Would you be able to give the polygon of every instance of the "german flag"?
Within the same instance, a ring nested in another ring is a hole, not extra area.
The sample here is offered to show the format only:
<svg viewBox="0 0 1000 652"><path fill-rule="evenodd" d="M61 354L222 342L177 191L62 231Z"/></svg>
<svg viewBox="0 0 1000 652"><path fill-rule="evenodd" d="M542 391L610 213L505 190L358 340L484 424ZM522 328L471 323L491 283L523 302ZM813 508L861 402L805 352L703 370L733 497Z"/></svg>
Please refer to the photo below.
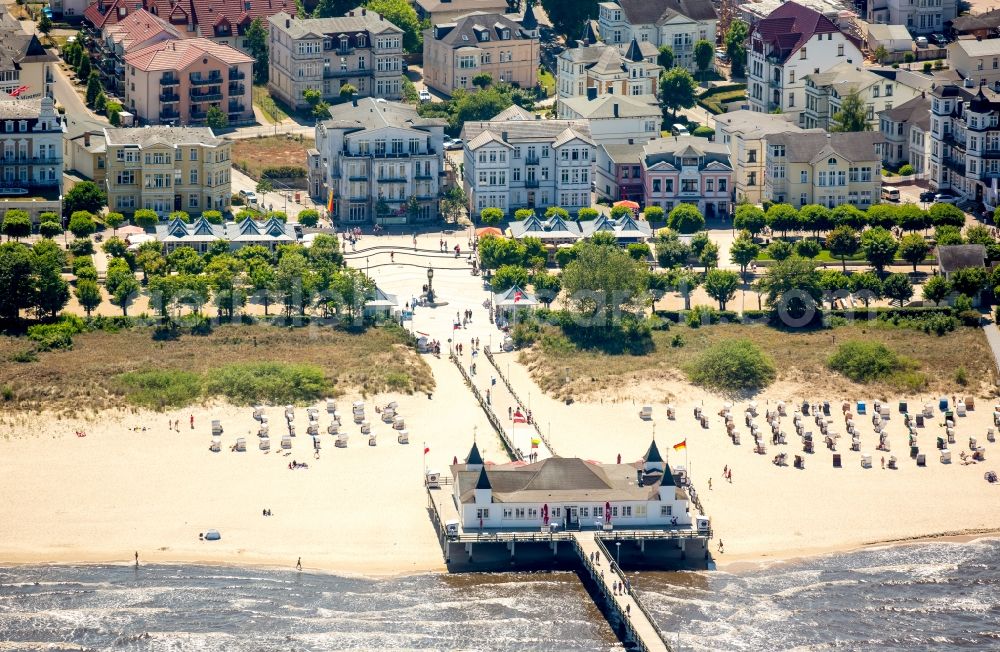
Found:
<svg viewBox="0 0 1000 652"><path fill-rule="evenodd" d="M686 439L681 442L674 445L673 446L674 451L678 451L686 449Z"/></svg>

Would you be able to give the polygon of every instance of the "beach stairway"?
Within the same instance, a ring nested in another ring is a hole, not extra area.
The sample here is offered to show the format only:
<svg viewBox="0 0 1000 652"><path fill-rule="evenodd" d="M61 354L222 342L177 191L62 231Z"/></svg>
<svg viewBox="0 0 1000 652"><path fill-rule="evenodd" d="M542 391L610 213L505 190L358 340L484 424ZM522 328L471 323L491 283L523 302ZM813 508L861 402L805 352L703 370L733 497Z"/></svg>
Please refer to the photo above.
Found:
<svg viewBox="0 0 1000 652"><path fill-rule="evenodd" d="M637 593L632 589L614 594L613 587L614 582L624 583L625 578L620 570L616 570L605 546L597 540L597 535L592 531L579 531L571 533L575 542L574 547L581 560L586 573L596 585L599 593L607 602L607 606L618 618L636 645L636 649L652 652L670 652L670 648L661 633L650 618ZM590 560L595 556L600 561L596 565Z"/></svg>

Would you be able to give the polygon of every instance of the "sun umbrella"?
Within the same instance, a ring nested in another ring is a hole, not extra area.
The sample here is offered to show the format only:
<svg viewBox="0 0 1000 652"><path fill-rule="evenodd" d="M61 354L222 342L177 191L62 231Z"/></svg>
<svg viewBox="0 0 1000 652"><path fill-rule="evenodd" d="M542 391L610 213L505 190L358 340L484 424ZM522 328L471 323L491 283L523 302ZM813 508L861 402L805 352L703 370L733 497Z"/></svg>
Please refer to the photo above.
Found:
<svg viewBox="0 0 1000 652"><path fill-rule="evenodd" d="M128 225L117 229L116 233L120 235L137 235L145 233L144 229L141 227L132 225Z"/></svg>
<svg viewBox="0 0 1000 652"><path fill-rule="evenodd" d="M479 237L490 236L502 236L502 232L499 228L493 227L485 227L477 230L475 234Z"/></svg>
<svg viewBox="0 0 1000 652"><path fill-rule="evenodd" d="M636 202L631 200L623 200L616 202L612 205L616 207L619 206L624 206L633 210L634 211L638 211L640 205Z"/></svg>

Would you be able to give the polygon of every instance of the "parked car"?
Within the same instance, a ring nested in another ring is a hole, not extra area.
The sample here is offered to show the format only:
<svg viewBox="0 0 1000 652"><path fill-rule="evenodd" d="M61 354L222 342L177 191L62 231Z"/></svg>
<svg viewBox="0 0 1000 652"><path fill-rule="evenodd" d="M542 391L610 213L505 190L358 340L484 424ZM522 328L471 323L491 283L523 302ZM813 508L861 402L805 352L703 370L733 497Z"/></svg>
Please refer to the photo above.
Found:
<svg viewBox="0 0 1000 652"><path fill-rule="evenodd" d="M946 38L943 34L933 34L930 38L931 42L932 42L939 47L943 47L947 46L948 42Z"/></svg>
<svg viewBox="0 0 1000 652"><path fill-rule="evenodd" d="M256 206L257 202L257 197L253 191L240 190L239 195L244 201L246 205L251 207Z"/></svg>
<svg viewBox="0 0 1000 652"><path fill-rule="evenodd" d="M919 36L914 40L918 48L924 48L928 47L929 43L927 37L923 36Z"/></svg>
<svg viewBox="0 0 1000 652"><path fill-rule="evenodd" d="M955 195L950 193L939 193L934 196L934 201L940 203L946 203L953 204L957 203L959 198Z"/></svg>
<svg viewBox="0 0 1000 652"><path fill-rule="evenodd" d="M722 63L728 63L729 59L729 56L725 49L721 48L716 48L715 53L715 58Z"/></svg>
<svg viewBox="0 0 1000 652"><path fill-rule="evenodd" d="M421 89L418 94L419 100L422 102L428 102L432 100L431 94L425 89Z"/></svg>
<svg viewBox="0 0 1000 652"><path fill-rule="evenodd" d="M672 135L677 136L688 136L689 132L686 126L680 123L674 123L671 128Z"/></svg>
<svg viewBox="0 0 1000 652"><path fill-rule="evenodd" d="M933 202L936 194L934 191L922 191L919 196L919 200L926 203Z"/></svg>
<svg viewBox="0 0 1000 652"><path fill-rule="evenodd" d="M445 142L444 147L447 150L459 150L463 149L464 144L462 138L455 138Z"/></svg>

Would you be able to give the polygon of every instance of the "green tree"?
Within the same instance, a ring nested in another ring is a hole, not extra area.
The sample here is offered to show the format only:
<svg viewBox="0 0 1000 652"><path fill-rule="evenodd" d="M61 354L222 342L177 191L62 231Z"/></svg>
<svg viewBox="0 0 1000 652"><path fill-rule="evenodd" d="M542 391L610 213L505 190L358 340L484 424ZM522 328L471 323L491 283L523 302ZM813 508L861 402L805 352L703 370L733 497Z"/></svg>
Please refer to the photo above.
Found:
<svg viewBox="0 0 1000 652"><path fill-rule="evenodd" d="M699 75L703 80L705 75L711 68L715 53L715 49L713 43L704 39L700 39L694 45L694 58Z"/></svg>
<svg viewBox="0 0 1000 652"><path fill-rule="evenodd" d="M180 210L176 210L169 213L168 217L168 221L179 220L185 223L190 223L191 221L190 215L186 211Z"/></svg>
<svg viewBox="0 0 1000 652"><path fill-rule="evenodd" d="M767 296L767 305L773 309L785 314L795 320L799 320L808 317L810 312L814 310L823 293L819 275L812 261L795 256L769 266L757 283L757 290Z"/></svg>
<svg viewBox="0 0 1000 652"><path fill-rule="evenodd" d="M83 181L75 184L66 194L63 201L63 207L64 215L71 215L78 211L87 211L93 214L100 213L101 209L106 205L107 199L106 193L96 183L89 181Z"/></svg>
<svg viewBox="0 0 1000 652"><path fill-rule="evenodd" d="M811 204L800 207L798 214L799 225L802 230L809 231L818 237L819 233L827 231L832 227L832 221L830 215L830 210L821 205L815 204Z"/></svg>
<svg viewBox="0 0 1000 652"><path fill-rule="evenodd" d="M671 271L670 278L670 286L684 301L684 310L691 310L691 298L696 290L701 284L703 279L700 274L678 268Z"/></svg>
<svg viewBox="0 0 1000 652"><path fill-rule="evenodd" d="M655 206L647 206L643 211L640 217L648 222L663 222L665 218L665 214L663 208L653 205Z"/></svg>
<svg viewBox="0 0 1000 652"><path fill-rule="evenodd" d="M598 17L598 5L597 0L568 1L564 0L542 0L541 4L555 27L558 34L575 35L580 33L581 27L587 19Z"/></svg>
<svg viewBox="0 0 1000 652"><path fill-rule="evenodd" d="M218 315L232 320L236 312L246 304L246 294L243 284L243 262L228 254L223 254L214 257L206 267L205 272Z"/></svg>
<svg viewBox="0 0 1000 652"><path fill-rule="evenodd" d="M39 226L39 233L46 238L53 238L63 233L63 229L61 223L58 221L42 221Z"/></svg>
<svg viewBox="0 0 1000 652"><path fill-rule="evenodd" d="M885 46L880 44L874 51L874 56L876 60L879 64L883 64L889 53Z"/></svg>
<svg viewBox="0 0 1000 652"><path fill-rule="evenodd" d="M139 226L145 229L150 229L159 223L159 218L155 212L155 211L148 209L140 209L134 212L134 220L137 226Z"/></svg>
<svg viewBox="0 0 1000 652"><path fill-rule="evenodd" d="M481 265L484 270L497 269L504 265L520 265L525 258L526 246L515 240L491 236L480 239L477 251Z"/></svg>
<svg viewBox="0 0 1000 652"><path fill-rule="evenodd" d="M675 117L679 109L692 107L695 103L697 85L688 71L682 68L676 67L662 73L659 82L661 105Z"/></svg>
<svg viewBox="0 0 1000 652"><path fill-rule="evenodd" d="M922 288L922 295L925 300L933 302L935 305L939 305L952 293L953 289L950 282L942 276L933 276L926 281Z"/></svg>
<svg viewBox="0 0 1000 652"><path fill-rule="evenodd" d="M356 87L349 83L345 83L341 85L339 93L340 97L344 100L348 100L352 97L358 92Z"/></svg>
<svg viewBox="0 0 1000 652"><path fill-rule="evenodd" d="M766 213L767 224L772 231L780 231L783 238L789 230L797 228L799 219L797 210L789 204L785 203L771 204Z"/></svg>
<svg viewBox="0 0 1000 652"><path fill-rule="evenodd" d="M488 226L494 226L498 224L503 220L504 214L501 209L493 207L483 208L480 214L480 219L482 223Z"/></svg>
<svg viewBox="0 0 1000 652"><path fill-rule="evenodd" d="M523 288L527 286L529 280L527 270L521 266L515 265L504 265L498 268L491 280L491 285L493 292L501 292L516 286Z"/></svg>
<svg viewBox="0 0 1000 652"><path fill-rule="evenodd" d="M120 259L112 259L109 263L106 278L106 287L111 297L111 303L120 307L123 312L123 316L127 316L128 306L140 290L139 284L125 261Z"/></svg>
<svg viewBox="0 0 1000 652"><path fill-rule="evenodd" d="M307 88L303 90L303 98L311 108L322 102L322 93L319 89L311 88Z"/></svg>
<svg viewBox="0 0 1000 652"><path fill-rule="evenodd" d="M826 246L834 257L839 258L842 262L843 271L846 271L846 258L855 255L860 248L860 241L857 232L849 226L841 224L828 233L826 240Z"/></svg>
<svg viewBox="0 0 1000 652"><path fill-rule="evenodd" d="M893 301L898 301L901 306L913 296L914 292L913 285L909 278L906 274L898 273L892 273L887 276L883 282L882 287L882 291L884 296Z"/></svg>
<svg viewBox="0 0 1000 652"><path fill-rule="evenodd" d="M734 228L748 231L751 236L757 236L767 224L765 212L760 208L753 205L744 203L737 206L734 219Z"/></svg>
<svg viewBox="0 0 1000 652"><path fill-rule="evenodd" d="M870 271L855 273L850 276L850 290L852 294L863 302L866 308L872 300L877 299L882 297L882 282L878 275Z"/></svg>
<svg viewBox="0 0 1000 652"><path fill-rule="evenodd" d="M384 17L386 21L390 22L403 30L403 47L406 52L413 53L421 52L422 40L421 25L415 10L411 4L405 0L369 0L366 4L368 9L377 13Z"/></svg>
<svg viewBox="0 0 1000 652"><path fill-rule="evenodd" d="M880 274L888 264L892 263L899 248L899 243L890 232L880 227L874 227L863 232L861 236L861 249L866 259Z"/></svg>
<svg viewBox="0 0 1000 652"><path fill-rule="evenodd" d="M102 89L98 94L95 99L94 106L96 112L101 113L105 113L107 106L107 97L104 91Z"/></svg>
<svg viewBox="0 0 1000 652"><path fill-rule="evenodd" d="M102 244L101 249L107 254L112 257L122 258L127 260L126 256L128 252L127 245L121 238L116 237L109 238Z"/></svg>
<svg viewBox="0 0 1000 652"><path fill-rule="evenodd" d="M457 222L464 212L468 203L467 197L461 185L455 185L446 192L441 200L440 209L443 218L448 222Z"/></svg>
<svg viewBox="0 0 1000 652"><path fill-rule="evenodd" d="M86 82L90 78L92 71L91 61L88 55L84 52L81 57L80 62L77 68L77 73L78 79L82 82Z"/></svg>
<svg viewBox="0 0 1000 652"><path fill-rule="evenodd" d="M749 264L755 260L760 253L760 246L754 242L748 231L741 231L730 247L730 255L732 263L739 265L741 274L745 275Z"/></svg>
<svg viewBox="0 0 1000 652"><path fill-rule="evenodd" d="M866 131L870 129L866 116L867 112L865 102L857 91L853 91L842 98L840 110L834 114L830 130L834 132L855 132Z"/></svg>
<svg viewBox="0 0 1000 652"><path fill-rule="evenodd" d="M948 225L943 225L935 228L935 233L934 238L937 245L941 246L958 245L965 244L965 240L959 227Z"/></svg>
<svg viewBox="0 0 1000 652"><path fill-rule="evenodd" d="M850 280L846 274L839 270L823 270L820 274L820 285L830 303L830 308L834 310L836 300L841 297L842 293L847 291L850 286Z"/></svg>
<svg viewBox="0 0 1000 652"><path fill-rule="evenodd" d="M514 220L518 221L522 221L530 218L534 216L536 212L532 209L525 208L521 209L517 209L514 214Z"/></svg>
<svg viewBox="0 0 1000 652"><path fill-rule="evenodd" d="M317 210L313 209L307 209L300 212L298 216L298 222L304 226L311 228L317 226L319 219L319 214Z"/></svg>
<svg viewBox="0 0 1000 652"><path fill-rule="evenodd" d="M561 207L557 206L551 206L546 209L544 214L545 218L550 219L554 217L558 217L564 220L569 220L569 212L565 209Z"/></svg>
<svg viewBox="0 0 1000 652"><path fill-rule="evenodd" d="M816 258L822 251L822 246L819 241L812 239L804 239L797 242L794 247L795 253L804 258Z"/></svg>
<svg viewBox="0 0 1000 652"><path fill-rule="evenodd" d="M785 260L795 254L795 248L788 241L782 240L774 240L767 248L767 255L774 260L779 261Z"/></svg>
<svg viewBox="0 0 1000 652"><path fill-rule="evenodd" d="M315 18L334 18L344 16L348 11L356 6L356 3L349 0L319 0L315 6L312 16Z"/></svg>
<svg viewBox="0 0 1000 652"><path fill-rule="evenodd" d="M740 283L739 275L732 271L716 269L713 269L706 274L704 281L704 288L707 294L714 299L719 302L719 308L724 311L728 302L732 300L735 296Z"/></svg>
<svg viewBox="0 0 1000 652"><path fill-rule="evenodd" d="M956 205L945 203L934 203L929 210L929 215L931 223L934 227L943 226L953 226L961 228L965 223L965 215Z"/></svg>
<svg viewBox="0 0 1000 652"><path fill-rule="evenodd" d="M102 91L99 74L96 70L92 70L87 80L86 92L85 93L86 102L89 106L93 106L97 98L98 94Z"/></svg>
<svg viewBox="0 0 1000 652"><path fill-rule="evenodd" d="M897 210L895 206L891 204L875 204L868 208L866 212L866 220L869 225L875 227L880 227L884 229L890 229L897 224Z"/></svg>
<svg viewBox="0 0 1000 652"><path fill-rule="evenodd" d="M84 279L77 282L75 290L76 297L80 305L84 308L87 318L89 319L93 310L95 310L101 303L103 299L97 282L89 279Z"/></svg>
<svg viewBox="0 0 1000 652"><path fill-rule="evenodd" d="M923 210L917 205L910 203L906 203L900 205L897 209L897 223L903 230L910 231L916 231L926 229L930 224L930 220L927 211Z"/></svg>
<svg viewBox="0 0 1000 652"><path fill-rule="evenodd" d="M70 232L77 238L86 238L93 234L96 230L96 226L92 214L87 211L81 210L73 213L70 218L68 227Z"/></svg>
<svg viewBox="0 0 1000 652"><path fill-rule="evenodd" d="M215 210L206 210L202 212L202 217L207 221L212 224L223 224L223 217L221 211Z"/></svg>
<svg viewBox="0 0 1000 652"><path fill-rule="evenodd" d="M18 209L8 209L5 213L0 231L10 239L19 240L30 235L32 226L31 220L29 215L26 211Z"/></svg>
<svg viewBox="0 0 1000 652"><path fill-rule="evenodd" d="M607 331L613 331L615 315L639 309L644 304L647 271L645 265L633 260L622 248L596 245L590 242L584 242L578 245L577 258L568 264L562 274L562 285L567 294L568 303L578 312L590 318L595 324L602 320Z"/></svg>
<svg viewBox="0 0 1000 652"><path fill-rule="evenodd" d="M253 81L257 84L263 84L268 81L269 69L269 55L267 30L261 17L256 17L252 21L245 34L246 50L254 60L253 67Z"/></svg>
<svg viewBox="0 0 1000 652"><path fill-rule="evenodd" d="M312 277L305 257L300 251L291 251L283 254L279 260L274 279L274 288L277 296L283 305L286 317L290 317L297 308L302 313L307 299L311 294L311 284Z"/></svg>
<svg viewBox="0 0 1000 652"><path fill-rule="evenodd" d="M950 282L954 291L968 296L974 298L978 296L981 291L987 287L988 281L988 274L984 268L969 267L960 269L951 274Z"/></svg>
<svg viewBox="0 0 1000 652"><path fill-rule="evenodd" d="M655 245L655 249L657 260L660 266L664 268L668 268L685 265L692 253L691 248L687 243L681 241L677 232L669 229L662 229L658 234Z"/></svg>
<svg viewBox="0 0 1000 652"><path fill-rule="evenodd" d="M733 339L717 343L708 348L684 369L692 383L714 388L728 392L744 392L758 390L771 384L777 376L773 360L749 339Z"/></svg>
<svg viewBox="0 0 1000 652"><path fill-rule="evenodd" d="M214 130L219 130L225 128L228 124L228 117L218 106L210 106L206 113L206 125Z"/></svg>
<svg viewBox="0 0 1000 652"><path fill-rule="evenodd" d="M719 258L719 248L717 244L713 242L708 242L702 249L701 253L699 255L699 262L707 270L718 266Z"/></svg>
<svg viewBox="0 0 1000 652"><path fill-rule="evenodd" d="M667 221L668 228L682 234L691 234L705 229L705 219L695 205L686 203L679 203L669 214Z"/></svg>
<svg viewBox="0 0 1000 652"><path fill-rule="evenodd" d="M619 205L611 207L610 215L612 219L620 219L627 216L631 217L634 215L632 209L627 206L623 205Z"/></svg>
<svg viewBox="0 0 1000 652"><path fill-rule="evenodd" d="M118 212L109 212L104 218L104 222L107 226L112 228L114 234L119 227L123 224L125 220L123 214Z"/></svg>
<svg viewBox="0 0 1000 652"><path fill-rule="evenodd" d="M479 87L480 89L484 89L489 86L493 83L493 77L488 73L483 72L475 75L472 80L473 85Z"/></svg>
<svg viewBox="0 0 1000 652"><path fill-rule="evenodd" d="M657 63L665 70L671 70L674 66L674 53L670 45L666 44L662 44L658 50Z"/></svg>
<svg viewBox="0 0 1000 652"><path fill-rule="evenodd" d="M902 258L912 264L914 273L917 271L917 265L925 259L930 250L930 246L922 235L912 233L903 237L900 242L899 252Z"/></svg>
<svg viewBox="0 0 1000 652"><path fill-rule="evenodd" d="M248 264L248 282L256 297L264 307L264 312L265 316L269 316L269 307L271 303L275 289L275 272L273 267L269 263L257 258L253 258Z"/></svg>
<svg viewBox="0 0 1000 652"><path fill-rule="evenodd" d="M851 204L841 204L831 210L831 218L834 226L847 226L856 231L862 229L866 224L866 214Z"/></svg>
<svg viewBox="0 0 1000 652"><path fill-rule="evenodd" d="M204 268L204 261L197 251L191 247L187 246L182 246L176 248L167 255L166 259L169 267L173 271L185 275L196 275L201 273Z"/></svg>
<svg viewBox="0 0 1000 652"><path fill-rule="evenodd" d="M542 271L534 273L531 280L537 299L548 306L555 300L561 290L561 278L557 275Z"/></svg>
<svg viewBox="0 0 1000 652"><path fill-rule="evenodd" d="M32 302L35 314L40 318L54 317L64 308L70 297L69 284L61 277L62 269L65 262L65 254L60 247L51 240L45 239L34 244L31 251L32 271L31 285L32 293Z"/></svg>
<svg viewBox="0 0 1000 652"><path fill-rule="evenodd" d="M745 76L746 52L746 44L748 39L749 31L747 24L743 21L739 19L735 19L730 22L730 26L725 35L725 41L726 51L730 61L732 77L736 78Z"/></svg>
<svg viewBox="0 0 1000 652"><path fill-rule="evenodd" d="M968 228L965 233L966 241L970 244L980 244L988 247L996 242L992 235L990 228L979 223Z"/></svg>
<svg viewBox="0 0 1000 652"><path fill-rule="evenodd" d="M0 294L0 318L10 322L19 320L21 311L32 306L33 294L32 276L33 270L31 252L29 248L19 243L6 242L0 245L0 286L3 290Z"/></svg>
<svg viewBox="0 0 1000 652"><path fill-rule="evenodd" d="M43 34L48 35L51 30L53 26L52 20L47 13L42 12L39 20L37 26L39 32Z"/></svg>

